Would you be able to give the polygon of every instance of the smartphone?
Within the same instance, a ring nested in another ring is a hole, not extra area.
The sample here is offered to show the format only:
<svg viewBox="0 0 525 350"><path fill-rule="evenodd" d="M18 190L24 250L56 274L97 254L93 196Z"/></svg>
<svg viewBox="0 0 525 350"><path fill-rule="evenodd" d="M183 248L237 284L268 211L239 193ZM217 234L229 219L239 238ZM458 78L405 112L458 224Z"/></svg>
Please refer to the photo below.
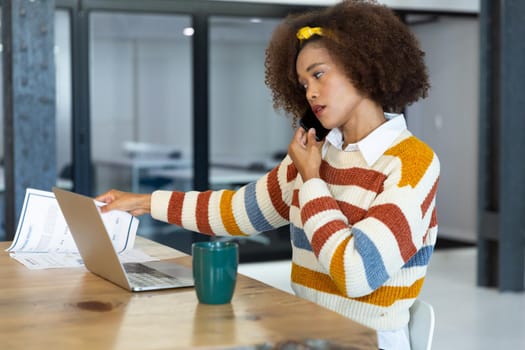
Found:
<svg viewBox="0 0 525 350"><path fill-rule="evenodd" d="M330 129L324 128L316 116L310 108L304 114L300 121L300 126L307 131L311 128L314 128L316 131L316 139L318 142L323 140L330 131Z"/></svg>

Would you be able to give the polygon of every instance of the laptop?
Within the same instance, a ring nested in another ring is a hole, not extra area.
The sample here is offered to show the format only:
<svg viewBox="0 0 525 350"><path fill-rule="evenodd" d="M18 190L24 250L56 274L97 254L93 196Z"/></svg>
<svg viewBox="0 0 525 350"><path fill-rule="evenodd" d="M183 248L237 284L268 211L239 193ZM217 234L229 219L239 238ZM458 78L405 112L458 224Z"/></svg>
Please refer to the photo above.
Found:
<svg viewBox="0 0 525 350"><path fill-rule="evenodd" d="M82 258L87 269L93 273L123 288L133 292L147 291L194 286L194 282L191 269L176 263L161 261L141 263L121 263L104 224L98 209L93 199L76 193L53 187L53 191Z"/></svg>

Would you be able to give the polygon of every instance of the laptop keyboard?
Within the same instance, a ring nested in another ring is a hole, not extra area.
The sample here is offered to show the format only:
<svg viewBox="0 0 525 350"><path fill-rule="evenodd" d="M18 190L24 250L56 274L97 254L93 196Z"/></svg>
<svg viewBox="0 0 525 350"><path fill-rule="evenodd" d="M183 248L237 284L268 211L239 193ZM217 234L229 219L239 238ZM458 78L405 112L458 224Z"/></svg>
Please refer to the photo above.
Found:
<svg viewBox="0 0 525 350"><path fill-rule="evenodd" d="M159 286L166 285L176 285L182 283L178 279L174 277L140 263L124 263L123 265L131 285L139 287Z"/></svg>

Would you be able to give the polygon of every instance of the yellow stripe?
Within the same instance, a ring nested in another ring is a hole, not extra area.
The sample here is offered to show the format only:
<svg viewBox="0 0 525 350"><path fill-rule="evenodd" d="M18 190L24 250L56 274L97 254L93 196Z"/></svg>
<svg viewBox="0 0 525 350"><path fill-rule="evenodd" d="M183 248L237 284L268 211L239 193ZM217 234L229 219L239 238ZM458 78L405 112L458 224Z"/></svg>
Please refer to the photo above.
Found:
<svg viewBox="0 0 525 350"><path fill-rule="evenodd" d="M315 289L319 291L332 294L336 294L341 296L345 296L337 287L330 277L326 274L314 271L300 266L293 263L292 266L292 271L291 278L294 283L300 284L306 286L306 287Z"/></svg>
<svg viewBox="0 0 525 350"><path fill-rule="evenodd" d="M237 224L235 219L233 215L232 204L232 199L235 191L229 190L225 190L221 196L220 205L220 209L221 219L226 230L230 235L240 235L247 236L241 230Z"/></svg>
<svg viewBox="0 0 525 350"><path fill-rule="evenodd" d="M332 258L330 265L330 274L337 285L341 291L343 295L346 295L346 282L344 264L344 255L347 245L351 238L351 236L345 239L337 248Z"/></svg>
<svg viewBox="0 0 525 350"><path fill-rule="evenodd" d="M384 153L387 155L397 156L402 161L402 176L398 185L400 188L406 185L410 185L413 189L417 185L425 173L432 161L434 155L432 149L423 142L413 136L412 136L391 148Z"/></svg>
<svg viewBox="0 0 525 350"><path fill-rule="evenodd" d="M415 281L411 286L405 287L383 286L372 293L366 296L355 298L350 298L341 292L333 281L328 275L318 272L293 264L292 265L292 282L303 285L321 292L337 295L361 302L387 307L402 299L412 299L418 296L423 284L424 278Z"/></svg>
<svg viewBox="0 0 525 350"><path fill-rule="evenodd" d="M424 281L424 277L415 281L412 285L407 287L403 287L385 286L381 287L374 292L372 294L354 299L359 301L376 305L385 306L389 306L393 304L397 301L403 299L413 299L418 296Z"/></svg>

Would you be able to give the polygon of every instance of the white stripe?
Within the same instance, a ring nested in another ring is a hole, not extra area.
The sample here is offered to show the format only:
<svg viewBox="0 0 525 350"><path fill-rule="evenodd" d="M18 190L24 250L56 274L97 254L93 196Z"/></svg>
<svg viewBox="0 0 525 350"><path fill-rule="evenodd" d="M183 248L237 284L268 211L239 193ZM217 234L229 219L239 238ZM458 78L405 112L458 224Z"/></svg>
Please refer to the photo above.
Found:
<svg viewBox="0 0 525 350"><path fill-rule="evenodd" d="M435 155L434 155L433 159L428 168L427 168L423 177L419 182L417 186L417 190L423 197L423 199L427 197L430 192L436 181L439 167L439 161Z"/></svg>
<svg viewBox="0 0 525 350"><path fill-rule="evenodd" d="M387 281L381 286L400 287L409 287L417 281L426 276L427 265L423 266L415 266L408 268L402 269L391 278Z"/></svg>
<svg viewBox="0 0 525 350"><path fill-rule="evenodd" d="M171 191L159 191L152 192L151 203L151 216L155 219L160 220L166 222L168 221L167 214L169 203L172 193Z"/></svg>
<svg viewBox="0 0 525 350"><path fill-rule="evenodd" d="M342 315L377 330L394 330L402 328L408 323L409 317L408 309L415 299L410 299L400 300L394 303L392 306L386 307L360 302L356 300L345 298L337 295L326 293L294 283L292 283L292 288L297 296L304 298L325 307Z"/></svg>
<svg viewBox="0 0 525 350"><path fill-rule="evenodd" d="M295 265L314 271L322 273L327 275L327 271L319 264L317 259L315 255L310 251L294 247L293 248L293 255L292 260Z"/></svg>
<svg viewBox="0 0 525 350"><path fill-rule="evenodd" d="M196 220L196 214L195 216L196 211L197 197L200 192L193 191L185 193L184 201L184 205L182 208L182 226L189 230L198 231Z"/></svg>
<svg viewBox="0 0 525 350"><path fill-rule="evenodd" d="M304 223L304 227L305 233L311 242L314 231L318 229L324 225L330 222L337 221L343 221L345 225L348 225L347 218L343 215L342 215L341 211L334 209L329 209L317 213L308 218L308 220Z"/></svg>
<svg viewBox="0 0 525 350"><path fill-rule="evenodd" d="M255 233L255 229L252 225L248 217L247 213L244 199L245 195L245 187L238 189L233 196L232 201L233 216L237 225L241 231L246 234L251 234Z"/></svg>
<svg viewBox="0 0 525 350"><path fill-rule="evenodd" d="M328 184L329 190L333 197L339 200L344 198L346 202L360 208L362 204L369 203L373 201L378 194L376 191L368 190L360 186L354 185L338 185ZM366 210L368 208L362 208Z"/></svg>
<svg viewBox="0 0 525 350"><path fill-rule="evenodd" d="M402 257L398 242L390 229L381 221L373 217L370 217L353 226L368 235L367 236L377 248L380 252L383 263L388 273L393 272L388 270L389 267L395 266L397 269L405 263Z"/></svg>
<svg viewBox="0 0 525 350"><path fill-rule="evenodd" d="M274 207L270 197L270 194L267 187L268 178L268 174L261 179L256 183L256 200L258 205L266 220L273 226L281 226L283 218L281 216Z"/></svg>
<svg viewBox="0 0 525 350"><path fill-rule="evenodd" d="M336 250L342 243L346 238L351 236L349 228L345 228L337 231L332 234L325 242L320 252L319 257L320 263L328 269L330 268L332 259L334 256Z"/></svg>
<svg viewBox="0 0 525 350"><path fill-rule="evenodd" d="M212 191L209 201L208 211L209 215L209 224L215 234L220 235L226 235L226 229L222 221L220 210L220 202L224 191Z"/></svg>

